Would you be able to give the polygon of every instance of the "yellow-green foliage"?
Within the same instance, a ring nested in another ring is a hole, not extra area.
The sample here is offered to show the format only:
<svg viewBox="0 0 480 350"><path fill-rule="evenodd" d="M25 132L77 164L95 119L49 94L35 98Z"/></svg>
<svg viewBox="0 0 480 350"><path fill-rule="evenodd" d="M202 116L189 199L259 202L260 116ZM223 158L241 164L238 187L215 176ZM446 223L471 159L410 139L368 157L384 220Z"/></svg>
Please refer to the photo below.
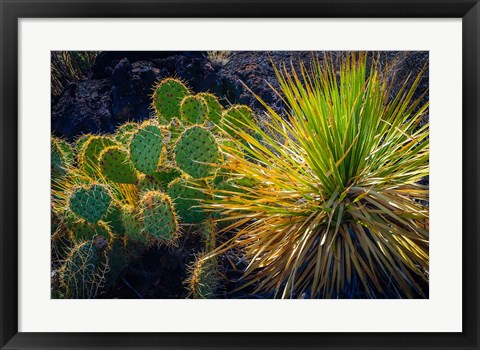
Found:
<svg viewBox="0 0 480 350"><path fill-rule="evenodd" d="M237 220L228 228L236 234L228 246L242 249L249 264L245 272L246 283L256 285L257 289L281 298L319 297L332 298L359 295L372 298L387 295L400 298L426 295L418 281L428 281L429 257L429 238L428 188L419 182L429 174L429 155L428 122L424 124L429 105L412 98L422 73L417 76L407 89L407 83L393 96L389 72L382 69L373 58L369 67L365 53L353 53L346 56L337 68L330 60L312 62L311 72L302 67L300 71L283 69L276 72L281 88L280 92L288 106L286 119L263 102L270 118L262 129L251 119L244 119L234 134L241 139L246 158L231 152L221 170L254 181L254 188L243 187L233 195L231 191L218 190L210 209L222 209L224 216ZM235 124L226 122L227 132ZM223 118L232 113L226 111Z"/></svg>

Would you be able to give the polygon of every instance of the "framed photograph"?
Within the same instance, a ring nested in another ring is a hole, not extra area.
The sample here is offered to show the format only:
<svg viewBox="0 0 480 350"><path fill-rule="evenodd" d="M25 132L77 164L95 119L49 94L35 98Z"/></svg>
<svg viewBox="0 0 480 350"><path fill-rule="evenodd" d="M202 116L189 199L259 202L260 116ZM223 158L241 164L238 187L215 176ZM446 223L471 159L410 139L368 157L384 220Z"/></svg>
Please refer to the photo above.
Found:
<svg viewBox="0 0 480 350"><path fill-rule="evenodd" d="M479 267L478 212L479 23L480 7L477 0L385 1L174 1L1 1L2 30L1 81L1 280L0 349L118 348L319 349L479 349L478 294Z"/></svg>

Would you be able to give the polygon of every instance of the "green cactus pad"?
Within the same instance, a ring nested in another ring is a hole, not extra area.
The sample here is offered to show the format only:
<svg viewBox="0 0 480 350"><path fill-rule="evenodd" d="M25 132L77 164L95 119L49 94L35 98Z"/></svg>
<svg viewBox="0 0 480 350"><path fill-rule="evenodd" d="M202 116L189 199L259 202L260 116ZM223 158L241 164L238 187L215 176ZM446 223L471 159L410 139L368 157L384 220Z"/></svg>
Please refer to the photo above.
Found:
<svg viewBox="0 0 480 350"><path fill-rule="evenodd" d="M180 169L173 167L165 165L166 166L159 167L157 170L153 175L154 179L160 184L162 190L166 191L168 187L169 183L178 178L181 177L182 173Z"/></svg>
<svg viewBox="0 0 480 350"><path fill-rule="evenodd" d="M222 118L223 118L222 126L225 131L226 131L232 136L236 137L235 129L241 129L248 130L244 124L248 125L255 120L253 112L250 108L244 105L235 105L224 111Z"/></svg>
<svg viewBox="0 0 480 350"><path fill-rule="evenodd" d="M199 126L194 126L186 129L177 142L175 148L175 159L178 167L188 174L195 178L199 178L207 176L215 169L207 163L218 163L220 157L220 153L218 145L212 133L205 129Z"/></svg>
<svg viewBox="0 0 480 350"><path fill-rule="evenodd" d="M171 144L174 144L178 139L182 133L185 129L185 127L183 123L177 118L173 118L169 124L168 127L169 135L169 141L167 141Z"/></svg>
<svg viewBox="0 0 480 350"><path fill-rule="evenodd" d="M143 224L143 232L155 240L166 243L175 241L179 231L179 226L175 211L170 197L158 191L149 191L144 194L141 200L140 205L141 220Z"/></svg>
<svg viewBox="0 0 480 350"><path fill-rule="evenodd" d="M151 175L156 171L160 158L162 150L162 134L160 128L157 126L148 124L141 127L134 135L130 144L130 157L134 165L137 170L146 174Z"/></svg>
<svg viewBox="0 0 480 350"><path fill-rule="evenodd" d="M100 154L104 149L108 147L117 145L114 141L109 138L105 136L90 136L87 141L84 142L79 155L79 165L89 176L93 178L97 178L99 174L99 158Z"/></svg>
<svg viewBox="0 0 480 350"><path fill-rule="evenodd" d="M126 249L124 244L121 240L115 239L109 248L106 252L106 256L108 261L108 270L105 276L105 283L106 287L111 287L115 285L116 281L123 271L128 265L128 258Z"/></svg>
<svg viewBox="0 0 480 350"><path fill-rule="evenodd" d="M80 136L75 140L75 147L77 154L80 154L81 151L84 146L84 144L93 136L90 134L84 134Z"/></svg>
<svg viewBox="0 0 480 350"><path fill-rule="evenodd" d="M151 175L146 175L142 174L139 178L137 185L138 192L146 192L154 190L162 191L163 189L162 185Z"/></svg>
<svg viewBox="0 0 480 350"><path fill-rule="evenodd" d="M96 292L101 284L100 278L98 276L98 270L100 263L96 246L92 241L87 241L78 244L71 249L63 265L59 271L61 285L65 289L67 298L79 299L88 298L93 298L96 296Z"/></svg>
<svg viewBox="0 0 480 350"><path fill-rule="evenodd" d="M197 96L186 96L182 101L180 107L180 113L183 121L184 121L188 124L203 124L206 120L209 112L208 107L205 100L201 97Z"/></svg>
<svg viewBox="0 0 480 350"><path fill-rule="evenodd" d="M73 212L90 223L95 223L101 219L106 214L110 204L111 198L106 187L98 184L94 184L88 187L76 187L70 197L69 202L69 206L72 211Z"/></svg>
<svg viewBox="0 0 480 350"><path fill-rule="evenodd" d="M64 175L69 164L67 156L62 149L58 142L53 137L51 140L51 175L53 180Z"/></svg>
<svg viewBox="0 0 480 350"><path fill-rule="evenodd" d="M71 229L73 235L77 241L91 240L98 236L102 236L108 241L112 240L113 235L109 227L106 223L102 221L97 221L99 222L93 224L88 222L84 220L79 220L72 224Z"/></svg>
<svg viewBox="0 0 480 350"><path fill-rule="evenodd" d="M167 78L160 82L155 88L152 105L159 117L160 122L162 118L169 122L175 117L180 117L180 105L184 97L189 94L187 87L178 80L171 78Z"/></svg>
<svg viewBox="0 0 480 350"><path fill-rule="evenodd" d="M221 121L222 115L222 107L218 100L213 94L207 93L201 93L196 95L202 97L205 101L207 105L208 109L208 112L207 119L214 124L219 125Z"/></svg>
<svg viewBox="0 0 480 350"><path fill-rule="evenodd" d="M75 157L72 145L70 143L63 139L58 138L54 138L59 148L62 150L66 160L66 163L70 165L73 164Z"/></svg>
<svg viewBox="0 0 480 350"><path fill-rule="evenodd" d="M220 275L218 269L218 265L216 257L205 258L205 254L201 254L189 269L190 275L187 281L187 284L192 298L197 299L212 299L217 297L217 293L220 286Z"/></svg>
<svg viewBox="0 0 480 350"><path fill-rule="evenodd" d="M132 136L134 132L138 129L139 125L137 123L131 122L127 122L127 123L120 125L117 129L115 133L114 139L119 143L125 146L128 146L130 142Z"/></svg>
<svg viewBox="0 0 480 350"><path fill-rule="evenodd" d="M103 175L111 181L120 183L133 184L137 182L137 175L134 167L126 151L117 146L113 146L104 149L99 157L99 164Z"/></svg>
<svg viewBox="0 0 480 350"><path fill-rule="evenodd" d="M216 245L216 240L217 226L215 221L213 217L208 217L202 222L200 230L201 230L200 233L205 246L205 251L210 252L214 250Z"/></svg>
<svg viewBox="0 0 480 350"><path fill-rule="evenodd" d="M102 221L103 221L108 224L108 225L114 234L119 235L125 233L125 228L123 224L122 223L122 211L120 206L116 204L112 204L109 208L106 215L104 217Z"/></svg>
<svg viewBox="0 0 480 350"><path fill-rule="evenodd" d="M132 241L144 243L146 242L146 236L142 232L142 223L139 218L139 215L133 206L125 205L121 207L122 215L121 219L123 227L125 228L125 235L127 239Z"/></svg>
<svg viewBox="0 0 480 350"><path fill-rule="evenodd" d="M186 180L180 178L170 183L169 188L167 193L172 199L176 211L183 222L190 224L198 223L203 221L208 216L208 212L201 208L200 206L203 200L209 199L209 196L202 191L193 188L188 184Z"/></svg>

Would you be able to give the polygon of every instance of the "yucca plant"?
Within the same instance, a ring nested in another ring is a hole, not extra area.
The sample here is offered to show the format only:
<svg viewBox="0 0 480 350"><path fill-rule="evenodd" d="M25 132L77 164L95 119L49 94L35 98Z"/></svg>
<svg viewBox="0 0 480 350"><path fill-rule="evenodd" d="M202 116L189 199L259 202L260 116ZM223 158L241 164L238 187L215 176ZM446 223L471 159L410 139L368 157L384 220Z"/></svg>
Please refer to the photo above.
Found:
<svg viewBox="0 0 480 350"><path fill-rule="evenodd" d="M424 103L426 91L418 100L413 97L423 73L402 83L398 91L394 92L392 75L387 68L381 68L377 57L364 53L349 53L335 62L327 56L324 60L314 59L309 71L303 64L298 71L284 67L275 70L282 90L278 92L286 106L286 117L280 115L259 98L267 110L267 120L261 128L253 121L243 121L245 128L235 129L245 156L227 146L223 147L226 163L218 166L229 176L248 180L252 186L233 185L227 190L218 189L213 193L215 199L206 206L213 210L220 210L229 224L224 230L233 236L214 253L219 254L233 247L241 248L249 264L244 273L244 286L254 286L256 291L283 298L397 298L428 297L429 235L428 187L420 183L429 173L428 102Z"/></svg>

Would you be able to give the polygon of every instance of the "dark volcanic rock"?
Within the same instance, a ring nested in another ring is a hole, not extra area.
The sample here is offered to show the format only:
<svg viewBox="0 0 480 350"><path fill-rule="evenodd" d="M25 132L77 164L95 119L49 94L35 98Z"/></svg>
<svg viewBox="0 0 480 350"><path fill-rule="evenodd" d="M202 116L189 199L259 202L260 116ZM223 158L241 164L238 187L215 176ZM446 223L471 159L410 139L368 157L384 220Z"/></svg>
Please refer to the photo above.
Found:
<svg viewBox="0 0 480 350"><path fill-rule="evenodd" d="M111 113L112 100L110 95L111 87L110 79L79 81L68 85L56 104L52 106L52 122L51 127L54 134L65 137L71 140L75 138L75 136L86 133L94 133L109 132L113 130L113 125Z"/></svg>
<svg viewBox="0 0 480 350"><path fill-rule="evenodd" d="M103 51L98 55L92 68L93 79L99 79L109 77L119 61L125 58L131 62L142 61L151 61L157 59L165 58L173 56L183 56L192 58L197 57L204 57L207 52L201 51Z"/></svg>
<svg viewBox="0 0 480 350"><path fill-rule="evenodd" d="M150 62L141 61L131 64L127 58L123 58L116 66L112 73L111 79L112 85L111 95L113 100L112 107L112 118L115 125L121 124L129 120L142 120L148 118L150 111L150 99L152 87L159 78L161 71Z"/></svg>
<svg viewBox="0 0 480 350"><path fill-rule="evenodd" d="M210 61L206 52L197 51L189 52L141 52L120 51L100 53L92 70L93 79L68 85L58 101L52 98L52 130L58 135L71 139L82 133L91 132L110 132L118 125L128 120L142 120L150 116L150 96L155 82L166 77L176 77L185 82L193 92L209 91L220 97L223 105L242 103L261 111L263 107L249 90L250 89L278 112L282 113L284 106L280 98L270 87L279 90L279 84L274 72L274 66L281 69L284 65L289 71L293 67L298 73L302 62L308 69L315 54L322 60L324 54L301 51L242 51L232 52L225 64L216 64ZM415 76L428 60L428 52L399 52L391 51L379 53L381 65L389 65L394 72L398 83L411 74ZM427 69L414 97L420 97L422 92L428 88L428 71ZM342 53L336 52L330 53L334 59ZM401 86L397 84L392 91L396 92Z"/></svg>

